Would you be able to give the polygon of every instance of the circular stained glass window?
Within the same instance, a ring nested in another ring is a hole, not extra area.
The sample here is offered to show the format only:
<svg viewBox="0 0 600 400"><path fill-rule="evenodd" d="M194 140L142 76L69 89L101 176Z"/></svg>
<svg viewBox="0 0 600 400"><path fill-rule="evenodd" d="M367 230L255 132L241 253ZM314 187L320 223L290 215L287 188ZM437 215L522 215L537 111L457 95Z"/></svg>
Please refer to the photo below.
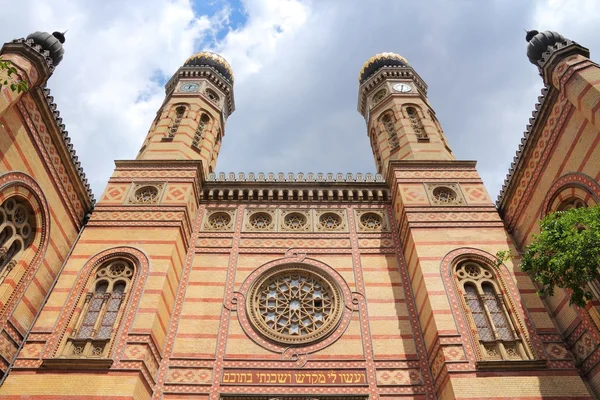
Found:
<svg viewBox="0 0 600 400"><path fill-rule="evenodd" d="M275 341L290 344L303 344L310 343L325 337L335 329L341 318L343 309L343 303L341 291L333 279L315 268L303 265L290 265L269 270L252 285L247 296L247 310L251 321L257 330L264 336Z"/></svg>

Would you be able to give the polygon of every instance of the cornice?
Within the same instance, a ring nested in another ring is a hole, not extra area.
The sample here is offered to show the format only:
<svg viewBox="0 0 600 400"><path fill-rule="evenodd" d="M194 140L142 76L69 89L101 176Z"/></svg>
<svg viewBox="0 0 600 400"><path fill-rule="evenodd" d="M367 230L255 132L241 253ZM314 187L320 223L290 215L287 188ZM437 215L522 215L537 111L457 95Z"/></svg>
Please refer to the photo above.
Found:
<svg viewBox="0 0 600 400"><path fill-rule="evenodd" d="M93 207L95 200L93 193L91 189L85 173L82 167L68 133L59 112L53 97L50 93L50 89L46 87L41 88L31 88L32 96L36 99L36 103L40 109L44 109L51 117L55 128L60 136L60 143L57 143L57 148L61 148L65 153L62 159L66 158L65 162L65 166L71 165L72 172L81 186L80 192L83 196L89 211Z"/></svg>
<svg viewBox="0 0 600 400"><path fill-rule="evenodd" d="M527 157L534 145L538 135L537 134L543 127L546 115L550 112L553 101L557 94L557 90L547 84L542 90L537 103L525 131L509 169L504 182L497 199L496 204L501 213L507 203L507 200L511 195L515 188L512 186L518 182L517 177L520 173Z"/></svg>

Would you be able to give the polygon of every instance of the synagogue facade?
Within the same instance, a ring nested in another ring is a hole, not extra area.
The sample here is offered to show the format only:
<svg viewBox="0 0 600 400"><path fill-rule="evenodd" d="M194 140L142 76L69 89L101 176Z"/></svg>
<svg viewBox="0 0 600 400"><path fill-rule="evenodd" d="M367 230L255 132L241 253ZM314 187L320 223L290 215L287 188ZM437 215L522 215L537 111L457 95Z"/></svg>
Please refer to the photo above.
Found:
<svg viewBox="0 0 600 400"><path fill-rule="evenodd" d="M280 400L521 399L590 399L600 397L600 284L589 282L595 297L583 308L570 306L568 294L559 290L551 297L540 297L532 279L520 270L518 260L499 262L494 255L501 250L522 251L539 229L538 220L550 212L595 205L600 199L600 68L589 57L589 50L555 32L528 32L528 60L538 69L545 85L497 201L491 200L473 161L457 160L427 97L428 86L406 59L394 53L381 53L366 61L358 76L358 110L365 119L377 174L215 173L222 140L235 140L235 131L225 138L226 122L235 111L233 70L223 57L206 51L191 56L166 84L166 95L135 160L116 160L114 171L99 199L95 201L46 82L63 58L64 35L39 32L3 45L0 56L14 65L30 89L22 94L3 86L0 97L0 399L123 399Z"/></svg>

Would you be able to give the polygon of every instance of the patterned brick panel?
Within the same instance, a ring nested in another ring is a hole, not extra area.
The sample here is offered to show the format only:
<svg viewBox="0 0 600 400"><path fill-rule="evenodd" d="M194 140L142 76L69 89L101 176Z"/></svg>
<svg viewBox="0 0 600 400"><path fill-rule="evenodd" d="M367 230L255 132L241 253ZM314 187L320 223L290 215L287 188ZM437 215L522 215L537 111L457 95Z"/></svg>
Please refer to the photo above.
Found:
<svg viewBox="0 0 600 400"><path fill-rule="evenodd" d="M165 383L190 384L195 384L210 385L212 382L213 374L212 369L206 368L195 369L189 368L169 368L166 379Z"/></svg>
<svg viewBox="0 0 600 400"><path fill-rule="evenodd" d="M251 247L274 248L290 248L294 247L303 248L350 248L350 239L290 239L292 238L284 239L280 239L276 238L272 239L242 239L240 242L240 247Z"/></svg>
<svg viewBox="0 0 600 400"><path fill-rule="evenodd" d="M376 372L377 385L421 385L423 381L421 373L419 369L378 369Z"/></svg>

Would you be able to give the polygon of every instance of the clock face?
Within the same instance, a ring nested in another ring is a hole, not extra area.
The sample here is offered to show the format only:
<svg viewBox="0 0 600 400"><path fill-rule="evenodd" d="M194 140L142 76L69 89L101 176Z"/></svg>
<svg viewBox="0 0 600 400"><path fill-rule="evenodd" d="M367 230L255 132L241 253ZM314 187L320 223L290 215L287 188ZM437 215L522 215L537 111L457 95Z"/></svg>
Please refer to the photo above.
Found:
<svg viewBox="0 0 600 400"><path fill-rule="evenodd" d="M405 93L411 92L412 91L412 87L410 84L404 83L398 83L394 85L393 84L393 89L398 92Z"/></svg>
<svg viewBox="0 0 600 400"><path fill-rule="evenodd" d="M183 83L180 87L180 91L185 92L194 92L198 90L199 88L199 84L194 82L190 82L192 83Z"/></svg>

